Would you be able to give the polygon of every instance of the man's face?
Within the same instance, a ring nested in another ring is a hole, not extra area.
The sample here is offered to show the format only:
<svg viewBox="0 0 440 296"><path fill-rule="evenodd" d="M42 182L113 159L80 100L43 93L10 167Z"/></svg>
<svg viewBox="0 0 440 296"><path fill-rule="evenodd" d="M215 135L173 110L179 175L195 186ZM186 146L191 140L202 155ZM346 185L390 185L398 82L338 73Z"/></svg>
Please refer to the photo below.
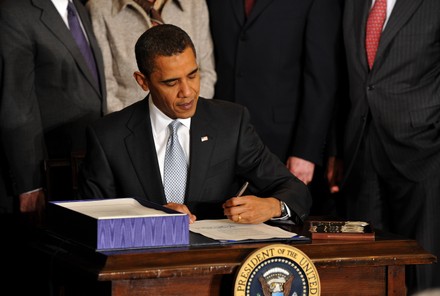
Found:
<svg viewBox="0 0 440 296"><path fill-rule="evenodd" d="M191 48L187 48L181 54L170 56L158 56L155 60L155 67L149 78L146 78L146 82L150 91L154 105L170 118L188 118L193 116L195 112L200 90L200 76L195 56Z"/></svg>

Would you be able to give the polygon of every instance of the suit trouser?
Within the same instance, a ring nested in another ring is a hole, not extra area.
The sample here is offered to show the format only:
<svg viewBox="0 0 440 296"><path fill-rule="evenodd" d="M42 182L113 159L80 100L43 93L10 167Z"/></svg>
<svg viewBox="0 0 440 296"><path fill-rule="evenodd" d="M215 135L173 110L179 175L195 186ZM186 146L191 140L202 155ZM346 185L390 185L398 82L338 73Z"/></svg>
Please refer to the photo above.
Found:
<svg viewBox="0 0 440 296"><path fill-rule="evenodd" d="M373 127L366 135L361 146L354 164L346 183L343 193L346 199L347 213L347 219L352 219L368 221L372 223L373 227L404 236L404 237L417 240L424 249L440 258L440 173L431 175L418 182L411 181L401 175L390 163L381 147ZM440 263L421 265L408 268L407 284L409 293L416 291L440 286Z"/></svg>

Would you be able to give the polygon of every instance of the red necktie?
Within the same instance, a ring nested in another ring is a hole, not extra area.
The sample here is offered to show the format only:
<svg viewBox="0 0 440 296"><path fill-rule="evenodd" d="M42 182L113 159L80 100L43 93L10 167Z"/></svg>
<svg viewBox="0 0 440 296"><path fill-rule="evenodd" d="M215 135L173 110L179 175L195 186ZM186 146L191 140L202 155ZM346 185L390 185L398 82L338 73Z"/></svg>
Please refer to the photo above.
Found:
<svg viewBox="0 0 440 296"><path fill-rule="evenodd" d="M245 12L246 16L248 16L254 5L256 0L245 0Z"/></svg>
<svg viewBox="0 0 440 296"><path fill-rule="evenodd" d="M372 8L368 17L366 28L366 39L365 41L366 45L366 49L368 64L371 70L373 66L379 44L381 34L386 17L387 0L376 0Z"/></svg>

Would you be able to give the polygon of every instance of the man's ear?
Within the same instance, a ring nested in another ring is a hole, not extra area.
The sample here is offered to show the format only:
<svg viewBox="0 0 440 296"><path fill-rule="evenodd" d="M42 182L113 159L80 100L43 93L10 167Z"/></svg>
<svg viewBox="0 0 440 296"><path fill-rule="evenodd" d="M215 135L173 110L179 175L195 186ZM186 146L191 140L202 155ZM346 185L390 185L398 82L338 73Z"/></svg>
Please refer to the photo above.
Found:
<svg viewBox="0 0 440 296"><path fill-rule="evenodd" d="M144 91L148 91L149 89L147 80L145 76L145 75L138 71L137 71L133 73L133 77L134 77L138 84Z"/></svg>

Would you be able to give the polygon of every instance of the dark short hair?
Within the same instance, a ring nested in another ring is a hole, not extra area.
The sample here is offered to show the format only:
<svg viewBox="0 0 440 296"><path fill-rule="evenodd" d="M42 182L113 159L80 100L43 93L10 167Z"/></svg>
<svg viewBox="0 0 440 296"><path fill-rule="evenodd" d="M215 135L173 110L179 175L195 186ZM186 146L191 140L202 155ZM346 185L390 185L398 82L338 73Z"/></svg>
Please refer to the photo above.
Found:
<svg viewBox="0 0 440 296"><path fill-rule="evenodd" d="M194 55L196 55L194 44L188 34L183 30L175 25L167 24L158 25L146 30L139 38L135 46L136 61L140 72L146 76L149 77L153 71L155 66L154 61L157 56L170 56L179 54L189 47L193 49Z"/></svg>

